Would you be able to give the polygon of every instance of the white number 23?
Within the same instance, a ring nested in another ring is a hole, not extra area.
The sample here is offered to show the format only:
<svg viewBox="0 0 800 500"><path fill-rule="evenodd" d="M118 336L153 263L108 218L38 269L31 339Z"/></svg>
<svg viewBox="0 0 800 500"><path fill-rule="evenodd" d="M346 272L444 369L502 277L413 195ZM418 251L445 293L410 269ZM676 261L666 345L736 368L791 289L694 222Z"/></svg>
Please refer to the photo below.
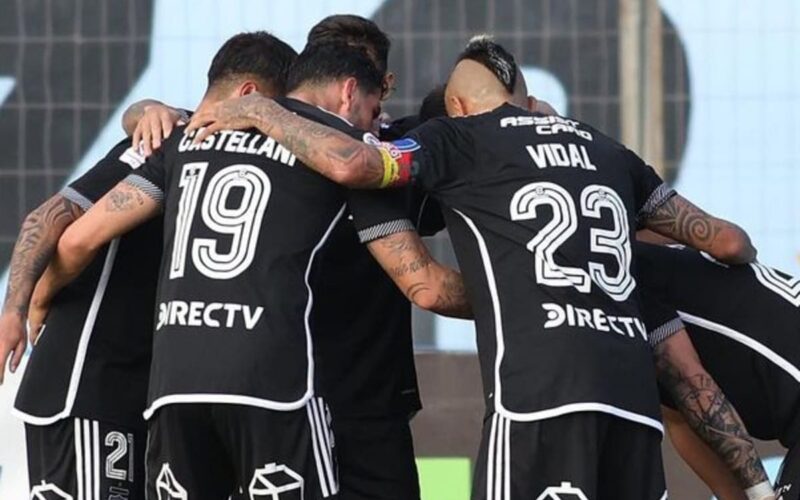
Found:
<svg viewBox="0 0 800 500"><path fill-rule="evenodd" d="M600 219L602 209L608 209L614 223L612 229L590 228L590 248L592 252L612 255L618 263L618 272L611 276L601 263L588 261L588 271L578 267L563 266L556 263L554 255L558 250L578 229L578 217L574 200L564 188L551 182L534 182L524 186L513 195L510 207L510 218L515 221L536 219L538 206L547 205L552 209L553 216L526 246L534 254L536 279L539 284L556 287L572 286L582 293L589 293L593 282L616 301L625 301L637 285L630 271L632 257L629 233L629 224L624 204L617 193L609 187L600 185L590 185L583 189L580 198L581 216L592 219Z"/></svg>

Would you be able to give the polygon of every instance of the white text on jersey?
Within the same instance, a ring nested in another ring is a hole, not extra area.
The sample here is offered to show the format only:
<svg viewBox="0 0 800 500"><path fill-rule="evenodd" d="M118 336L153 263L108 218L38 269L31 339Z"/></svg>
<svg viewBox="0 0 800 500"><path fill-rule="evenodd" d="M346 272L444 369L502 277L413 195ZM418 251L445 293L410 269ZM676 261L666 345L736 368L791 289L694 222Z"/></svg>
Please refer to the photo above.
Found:
<svg viewBox="0 0 800 500"><path fill-rule="evenodd" d="M641 319L634 317L614 316L608 315L602 310L595 308L591 310L576 307L569 304L564 306L553 303L543 303L542 308L547 312L547 319L544 325L545 329L555 328L566 324L573 327L586 328L601 332L611 332L635 338L637 332L646 341L648 340L645 326Z"/></svg>
<svg viewBox="0 0 800 500"><path fill-rule="evenodd" d="M194 134L186 134L182 137L178 147L178 152L205 151L211 150L263 156L289 166L294 166L297 158L290 151L270 137L255 133L239 131L223 130L207 138L199 144L192 144L192 138Z"/></svg>
<svg viewBox="0 0 800 500"><path fill-rule="evenodd" d="M256 327L265 309L260 306L252 308L248 305L231 303L221 303L217 302L207 303L196 301L185 302L176 300L159 304L158 321L156 331L167 325L178 326L202 326L212 328L239 328L243 327L249 331Z"/></svg>
<svg viewBox="0 0 800 500"><path fill-rule="evenodd" d="M590 132L579 129L579 122L567 119L557 116L518 116L516 117L505 117L501 119L500 124L501 128L514 127L528 127L533 126L536 133L540 135L553 135L563 133L571 133L589 141L593 141L593 137Z"/></svg>
<svg viewBox="0 0 800 500"><path fill-rule="evenodd" d="M538 144L535 146L530 145L526 146L527 151L539 169L543 169L549 167L569 167L580 168L593 171L597 170L596 166L592 163L585 146L570 143L566 144L550 143L552 144Z"/></svg>

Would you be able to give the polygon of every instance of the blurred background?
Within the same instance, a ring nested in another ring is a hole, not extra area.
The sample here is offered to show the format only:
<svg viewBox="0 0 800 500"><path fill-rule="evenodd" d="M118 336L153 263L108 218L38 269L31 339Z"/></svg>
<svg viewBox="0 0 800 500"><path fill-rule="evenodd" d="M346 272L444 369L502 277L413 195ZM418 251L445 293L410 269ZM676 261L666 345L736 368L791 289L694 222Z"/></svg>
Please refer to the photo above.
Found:
<svg viewBox="0 0 800 500"><path fill-rule="evenodd" d="M120 117L126 106L147 96L192 110L203 94L207 66L220 43L239 31L266 29L301 50L308 29L322 17L336 13L353 13L374 19L393 39L389 68L397 74L397 90L385 107L394 118L415 112L424 94L445 80L455 56L473 33L491 32L514 53L523 68L532 94L551 103L559 112L587 122L617 138L648 160L683 194L713 212L738 222L752 234L761 261L800 276L800 205L793 202L800 188L800 69L800 3L795 0L659 0L307 0L292 2L261 0L0 0L0 271L3 276L22 219L32 208L91 166L121 137ZM415 329L426 408L416 423L419 454L438 459L427 462L422 479L430 478L427 500L466 500L465 483L480 418L479 382L474 359L475 340L471 324L416 314ZM0 388L0 499L23 498L26 481L21 426L7 414L19 375ZM710 498L679 465L669 461L669 477L674 499ZM429 241L440 259L453 259L446 234ZM432 430L447 420L453 430L436 435Z"/></svg>

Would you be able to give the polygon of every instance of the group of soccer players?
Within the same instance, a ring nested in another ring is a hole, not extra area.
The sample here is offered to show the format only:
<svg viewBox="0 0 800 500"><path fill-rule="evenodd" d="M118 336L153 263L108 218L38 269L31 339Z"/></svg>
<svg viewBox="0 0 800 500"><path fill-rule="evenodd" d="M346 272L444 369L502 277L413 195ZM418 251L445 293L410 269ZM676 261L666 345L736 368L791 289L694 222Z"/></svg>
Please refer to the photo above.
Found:
<svg viewBox="0 0 800 500"><path fill-rule="evenodd" d="M26 330L35 344L13 410L25 423L31 496L52 492L72 500L273 498L278 500L323 498L416 500L420 497L409 419L421 408L414 367L409 302L443 315L475 319L486 406L482 443L474 473L473 499L662 499L666 496L661 457L662 420L680 452L721 499L800 499L798 433L800 352L791 338L800 301L800 281L755 262L756 253L744 230L706 213L673 191L638 156L585 123L558 116L530 95L512 54L487 37L476 37L461 52L444 87L433 90L418 115L378 125L382 101L388 98L395 79L387 67L390 40L374 23L355 15L326 17L312 29L301 54L265 31L235 35L220 48L209 67L207 92L193 113L149 99L131 106L123 119L127 134L97 165L26 217L14 252L0 325L0 358L16 371L26 346ZM750 437L780 440L791 452L773 491ZM461 273L436 263L420 239L448 228Z"/></svg>

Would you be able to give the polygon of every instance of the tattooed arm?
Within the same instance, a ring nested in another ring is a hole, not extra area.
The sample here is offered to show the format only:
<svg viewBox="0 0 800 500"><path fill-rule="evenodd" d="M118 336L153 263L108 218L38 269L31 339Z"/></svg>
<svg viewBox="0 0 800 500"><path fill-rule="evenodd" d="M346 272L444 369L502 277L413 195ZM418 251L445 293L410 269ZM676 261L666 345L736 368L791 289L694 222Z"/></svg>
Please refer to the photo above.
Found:
<svg viewBox="0 0 800 500"><path fill-rule="evenodd" d="M225 100L201 110L194 114L185 132L199 129L193 141L200 142L209 135L224 129L245 129L254 127L284 145L306 165L335 182L354 188L378 188L401 185L410 182L410 167L401 165L389 155L388 151L366 144L332 128L303 118L284 108L274 101L256 94L251 94L241 98Z"/></svg>
<svg viewBox="0 0 800 500"><path fill-rule="evenodd" d="M720 500L748 500L738 480L728 467L710 447L694 432L680 412L667 407L662 406L662 415L667 433L673 446L680 456Z"/></svg>
<svg viewBox="0 0 800 500"><path fill-rule="evenodd" d="M742 264L754 261L757 253L745 231L733 223L712 216L679 195L675 195L654 212L644 223L647 228L661 235L692 247L706 252L720 261L732 264Z"/></svg>
<svg viewBox="0 0 800 500"><path fill-rule="evenodd" d="M753 442L737 412L713 379L703 367L686 331L682 330L656 346L654 350L657 373L660 384L669 392L687 423L719 457L734 474L743 490L768 481L766 474Z"/></svg>
<svg viewBox="0 0 800 500"><path fill-rule="evenodd" d="M25 326L32 294L37 281L42 274L55 251L59 238L69 225L82 215L82 208L58 193L29 214L23 223L13 252L9 269L8 285L0 319L0 358L4 367L7 359L11 355L10 372L16 371L26 347ZM3 380L4 369L0 369L0 384Z"/></svg>
<svg viewBox="0 0 800 500"><path fill-rule="evenodd" d="M462 278L459 273L436 262L429 253L418 234L412 230L393 234L367 243L370 252L409 300L419 307L442 315L468 319L473 317L472 310L467 298Z"/></svg>
<svg viewBox="0 0 800 500"><path fill-rule="evenodd" d="M56 253L36 287L31 303L31 328L40 324L54 295L81 273L103 246L115 238L128 232L159 213L159 203L136 187L123 181L105 195L79 219L67 229L59 241Z"/></svg>

